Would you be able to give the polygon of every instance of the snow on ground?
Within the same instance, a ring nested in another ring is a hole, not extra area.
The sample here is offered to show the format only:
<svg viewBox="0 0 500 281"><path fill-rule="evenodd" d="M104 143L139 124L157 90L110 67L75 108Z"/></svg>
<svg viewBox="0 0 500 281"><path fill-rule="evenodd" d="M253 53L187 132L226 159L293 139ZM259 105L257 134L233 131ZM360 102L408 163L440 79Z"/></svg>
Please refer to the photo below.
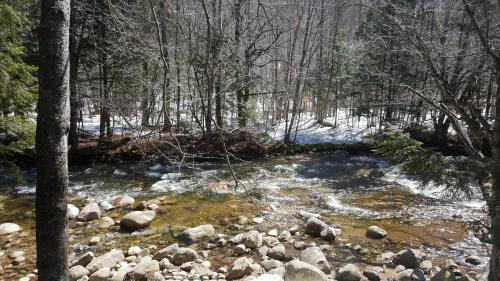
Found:
<svg viewBox="0 0 500 281"><path fill-rule="evenodd" d="M369 120L365 117L346 117L344 110L339 110L337 124L335 127L321 126L317 123L314 117L307 116L301 118L298 128L298 131L295 137L295 127L293 131L292 140L295 138L296 144L316 144L329 142L335 144L351 144L361 142L369 142L368 136L372 135L378 132L378 126L368 126ZM268 133L274 140L283 141L284 137L286 124L282 122ZM334 118L328 118L324 120L331 124L335 123Z"/></svg>

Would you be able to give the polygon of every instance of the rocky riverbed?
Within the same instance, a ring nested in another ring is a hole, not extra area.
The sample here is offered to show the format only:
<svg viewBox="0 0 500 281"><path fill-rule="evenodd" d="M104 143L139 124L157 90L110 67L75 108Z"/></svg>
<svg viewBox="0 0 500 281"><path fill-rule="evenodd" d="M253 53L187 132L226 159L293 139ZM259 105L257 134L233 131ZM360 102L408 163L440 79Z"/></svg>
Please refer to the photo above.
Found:
<svg viewBox="0 0 500 281"><path fill-rule="evenodd" d="M141 170L135 166L111 167L107 169L84 168L72 173L71 203L68 210L71 252L70 256L72 280L332 280L348 281L367 280L480 280L487 263L487 237L482 224L485 218L484 210L453 200L446 200L418 193L393 180L387 181L389 173L377 158L345 155L311 154L269 160L265 163L245 163L236 166L247 192L234 193L227 172L214 165L195 174L160 170L158 166ZM36 280L33 213L33 196L16 186L24 194L10 195L2 214L6 223L0 225L0 280ZM138 172L132 178L131 170ZM154 190L160 188L177 190Z"/></svg>

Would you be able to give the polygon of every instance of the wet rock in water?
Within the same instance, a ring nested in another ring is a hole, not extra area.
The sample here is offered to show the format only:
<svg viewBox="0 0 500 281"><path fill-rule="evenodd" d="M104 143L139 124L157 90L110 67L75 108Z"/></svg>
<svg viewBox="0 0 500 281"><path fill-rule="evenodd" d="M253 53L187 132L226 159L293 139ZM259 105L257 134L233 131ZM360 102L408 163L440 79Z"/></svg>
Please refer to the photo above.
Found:
<svg viewBox="0 0 500 281"><path fill-rule="evenodd" d="M155 216L155 212L153 211L133 211L133 212L126 214L120 221L120 226L123 228L130 230L135 230L147 227L151 223Z"/></svg>
<svg viewBox="0 0 500 281"><path fill-rule="evenodd" d="M72 204L68 204L67 207L67 218L70 219L74 219L78 216L79 212L79 209L75 206Z"/></svg>
<svg viewBox="0 0 500 281"><path fill-rule="evenodd" d="M377 226L369 226L366 233L366 237L374 239L382 239L386 237L387 236L387 232L383 229Z"/></svg>
<svg viewBox="0 0 500 281"><path fill-rule="evenodd" d="M106 201L101 201L99 204L100 208L104 211L108 211L113 209L114 208L115 208L112 204Z"/></svg>
<svg viewBox="0 0 500 281"><path fill-rule="evenodd" d="M89 281L107 281L111 275L111 271L110 267L103 267L95 272L90 276Z"/></svg>
<svg viewBox="0 0 500 281"><path fill-rule="evenodd" d="M424 259L426 257L425 253L422 252L418 250L412 249L407 249L401 251L394 255L393 260L392 260L394 264L399 265L403 265L407 268L418 268L420 264Z"/></svg>
<svg viewBox="0 0 500 281"><path fill-rule="evenodd" d="M173 264L178 266L183 264L184 263L193 261L199 258L199 256L196 252L196 251L190 248L179 248L172 257L172 262Z"/></svg>
<svg viewBox="0 0 500 281"><path fill-rule="evenodd" d="M347 264L339 269L336 275L336 280L341 281L357 281L361 280L362 275L361 274L357 267L353 264Z"/></svg>
<svg viewBox="0 0 500 281"><path fill-rule="evenodd" d="M238 219L238 224L243 225L244 225L248 224L248 218L244 216L239 216Z"/></svg>
<svg viewBox="0 0 500 281"><path fill-rule="evenodd" d="M17 232L21 230L21 227L18 225L14 223L4 223L0 224L0 235L4 235L11 234Z"/></svg>
<svg viewBox="0 0 500 281"><path fill-rule="evenodd" d="M317 267L318 268L326 274L330 274L331 272L331 268L325 256L319 247L310 247L306 249L301 251L300 256L300 260L307 263Z"/></svg>
<svg viewBox="0 0 500 281"><path fill-rule="evenodd" d="M267 256L268 256L271 258L278 260L284 260L285 258L285 246L281 244L280 244L273 247L267 252Z"/></svg>
<svg viewBox="0 0 500 281"><path fill-rule="evenodd" d="M133 270L126 274L133 278L132 280L144 280L148 274L148 273L153 272L158 272L160 271L159 262L155 260L154 260L149 256L147 256L142 258L140 262L135 266L131 269Z"/></svg>
<svg viewBox="0 0 500 281"><path fill-rule="evenodd" d="M394 278L395 281L426 281L424 272L420 269L407 269L398 273Z"/></svg>
<svg viewBox="0 0 500 281"><path fill-rule="evenodd" d="M317 218L313 217L310 217L307 221L305 228L305 234L307 234L314 237L320 237L323 230L328 229L328 225Z"/></svg>
<svg viewBox="0 0 500 281"><path fill-rule="evenodd" d="M245 257L241 257L241 258L236 259L231 265L228 270L228 272L225 277L229 280L240 279L244 277L252 274L253 270L252 264L252 260Z"/></svg>
<svg viewBox="0 0 500 281"><path fill-rule="evenodd" d="M115 221L110 217L106 216L99 219L98 224L100 228L105 228L103 229L109 228L115 224Z"/></svg>
<svg viewBox="0 0 500 281"><path fill-rule="evenodd" d="M349 152L348 152L344 150L337 150L331 154L331 156L339 160L344 160L349 158L350 156Z"/></svg>
<svg viewBox="0 0 500 281"><path fill-rule="evenodd" d="M69 269L69 276L71 281L75 281L89 274L89 271L84 267L80 265L76 265L78 266L74 266Z"/></svg>
<svg viewBox="0 0 500 281"><path fill-rule="evenodd" d="M171 259L175 253L179 250L179 245L176 243L160 250L153 255L153 259L159 261L161 261L166 258Z"/></svg>
<svg viewBox="0 0 500 281"><path fill-rule="evenodd" d="M314 266L296 259L289 262L285 265L285 274L284 279L287 281L327 281L327 276L322 271Z"/></svg>
<svg viewBox="0 0 500 281"><path fill-rule="evenodd" d="M216 237L218 235L217 234L214 228L211 224L205 224L207 225L202 225L192 228L187 229L180 234L178 238L181 241L185 243L190 244L198 242L204 239Z"/></svg>
<svg viewBox="0 0 500 281"><path fill-rule="evenodd" d="M296 214L297 217L300 218L305 221L309 220L311 218L317 218L321 217L321 215L313 213L312 213L305 211L298 211Z"/></svg>
<svg viewBox="0 0 500 281"><path fill-rule="evenodd" d="M254 230L253 230L243 234L242 238L242 242L246 245L245 246L251 249L253 249L258 248L262 246L263 237L262 236L258 231Z"/></svg>
<svg viewBox="0 0 500 281"><path fill-rule="evenodd" d="M91 238L88 243L89 246L96 245L100 243L101 241L101 237L97 236L95 236Z"/></svg>
<svg viewBox="0 0 500 281"><path fill-rule="evenodd" d="M125 258L122 251L120 250L114 249L109 252L93 259L90 262L85 268L91 272L89 273L93 273L100 269L104 267L108 267L111 268L115 266L120 262L124 260Z"/></svg>
<svg viewBox="0 0 500 281"><path fill-rule="evenodd" d="M435 275L429 280L434 281L455 281L455 276L454 272L450 269L442 269Z"/></svg>
<svg viewBox="0 0 500 281"><path fill-rule="evenodd" d="M89 251L82 255L70 265L73 267L74 266L80 265L85 267L86 266L95 258L94 253Z"/></svg>
<svg viewBox="0 0 500 281"><path fill-rule="evenodd" d="M337 232L335 228L331 227L327 227L327 228L322 230L320 234L321 238L327 241L331 242L335 240L337 235Z"/></svg>
<svg viewBox="0 0 500 281"><path fill-rule="evenodd" d="M475 255L471 255L467 257L466 256L465 262L466 262L473 265L477 265L481 264L481 260L479 256Z"/></svg>
<svg viewBox="0 0 500 281"><path fill-rule="evenodd" d="M99 206L95 203L91 203L87 205L80 211L80 212L77 217L78 220L83 221L89 221L96 220L100 218L100 210Z"/></svg>
<svg viewBox="0 0 500 281"><path fill-rule="evenodd" d="M370 281L381 281L381 277L380 274L385 270L381 267L376 266L378 267L368 267L363 271L363 275Z"/></svg>
<svg viewBox="0 0 500 281"><path fill-rule="evenodd" d="M134 198L131 197L126 195L122 195L114 199L113 202L116 207L119 207L132 206L135 202Z"/></svg>
<svg viewBox="0 0 500 281"><path fill-rule="evenodd" d="M383 177L384 175L385 174L381 171L376 169L359 169L355 174L356 176L366 178L372 178Z"/></svg>

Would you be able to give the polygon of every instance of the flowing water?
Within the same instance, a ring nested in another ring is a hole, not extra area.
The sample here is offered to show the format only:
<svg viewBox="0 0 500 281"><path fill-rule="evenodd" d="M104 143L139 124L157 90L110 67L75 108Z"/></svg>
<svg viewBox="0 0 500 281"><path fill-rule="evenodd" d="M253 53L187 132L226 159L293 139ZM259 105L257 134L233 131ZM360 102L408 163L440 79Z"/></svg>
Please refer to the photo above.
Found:
<svg viewBox="0 0 500 281"><path fill-rule="evenodd" d="M128 195L135 198L136 202L151 200L160 206L153 224L145 230L133 233L105 230L99 222L84 224L70 222L71 245L76 253L85 250L88 239L96 235L102 235L104 242L91 248L98 254L113 248L127 249L131 245L162 247L175 241L175 234L188 227L209 223L213 224L219 232L229 235L243 231L232 224L241 214L250 217L261 216L260 211L264 212L270 222L285 225L297 210L321 213L329 223L338 225L343 229L342 244L336 251L335 257L340 261L355 260L359 262L377 263L382 252L399 250L409 246L426 249L432 259L439 262L450 258L469 269L480 270L487 265L488 247L472 234L471 227L486 222L486 213L483 202L477 198L461 201L444 198L439 193L439 189L420 190L417 183L395 172L394 168L379 158L370 155L344 157L337 153L318 153L292 156L282 156L235 164L233 168L239 181L239 193L235 193L232 175L224 163L184 163L180 165L164 165L147 163L111 165L106 163L70 168L70 202L81 208L88 202L110 201L118 195ZM26 171L26 184L2 188L2 192L7 198L4 210L0 211L1 222L16 222L24 228L19 236L9 239L0 237L0 242L5 252L14 249L21 249L26 252L27 262L13 267L6 255L0 256L0 265L4 267L4 273L0 275L0 279L9 280L27 273L34 269L34 171ZM388 238L380 241L364 239L366 228L371 225L377 225L389 231ZM465 263L464 258L470 254L478 254L483 260L480 266L474 267ZM212 261L216 264L228 263L228 254L221 250ZM129 210L118 209L105 213L116 221ZM355 252L345 244L360 245L364 250Z"/></svg>

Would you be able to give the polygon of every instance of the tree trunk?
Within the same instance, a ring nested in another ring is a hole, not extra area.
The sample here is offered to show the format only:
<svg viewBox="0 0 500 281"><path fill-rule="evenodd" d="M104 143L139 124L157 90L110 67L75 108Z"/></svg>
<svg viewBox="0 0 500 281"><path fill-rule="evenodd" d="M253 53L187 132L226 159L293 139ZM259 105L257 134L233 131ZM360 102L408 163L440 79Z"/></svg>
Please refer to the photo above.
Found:
<svg viewBox="0 0 500 281"><path fill-rule="evenodd" d="M78 92L78 76L79 54L79 37L77 34L79 28L81 24L80 20L77 16L75 7L79 1L71 1L71 11L72 9L70 24L70 37L69 41L70 47L69 46L70 54L70 66L71 64L70 73L70 127L69 131L68 142L71 147L71 152L76 152L78 149L78 121L79 115Z"/></svg>
<svg viewBox="0 0 500 281"><path fill-rule="evenodd" d="M495 106L495 123L493 132L494 136L493 155L494 160L493 173L493 177L494 181L491 199L488 205L491 224L492 244L492 250L490 260L490 270L488 278L489 281L500 281L500 53L496 60L496 82L497 86Z"/></svg>
<svg viewBox="0 0 500 281"><path fill-rule="evenodd" d="M69 65L70 61L69 48L70 0L42 0L41 7L40 34L39 48L40 56L39 79L39 92L36 139L37 181L35 209L36 215L36 233L38 280L43 281L68 281L67 244L68 233L67 228L67 201L66 196L68 185L67 150L67 140L69 125L70 102L69 97L70 84L69 77Z"/></svg>
<svg viewBox="0 0 500 281"><path fill-rule="evenodd" d="M148 77L149 69L148 63L147 61L143 61L143 76L144 80L143 89L143 95L141 98L141 126L149 126L150 108L149 102L150 98L149 92L149 88L146 82Z"/></svg>

